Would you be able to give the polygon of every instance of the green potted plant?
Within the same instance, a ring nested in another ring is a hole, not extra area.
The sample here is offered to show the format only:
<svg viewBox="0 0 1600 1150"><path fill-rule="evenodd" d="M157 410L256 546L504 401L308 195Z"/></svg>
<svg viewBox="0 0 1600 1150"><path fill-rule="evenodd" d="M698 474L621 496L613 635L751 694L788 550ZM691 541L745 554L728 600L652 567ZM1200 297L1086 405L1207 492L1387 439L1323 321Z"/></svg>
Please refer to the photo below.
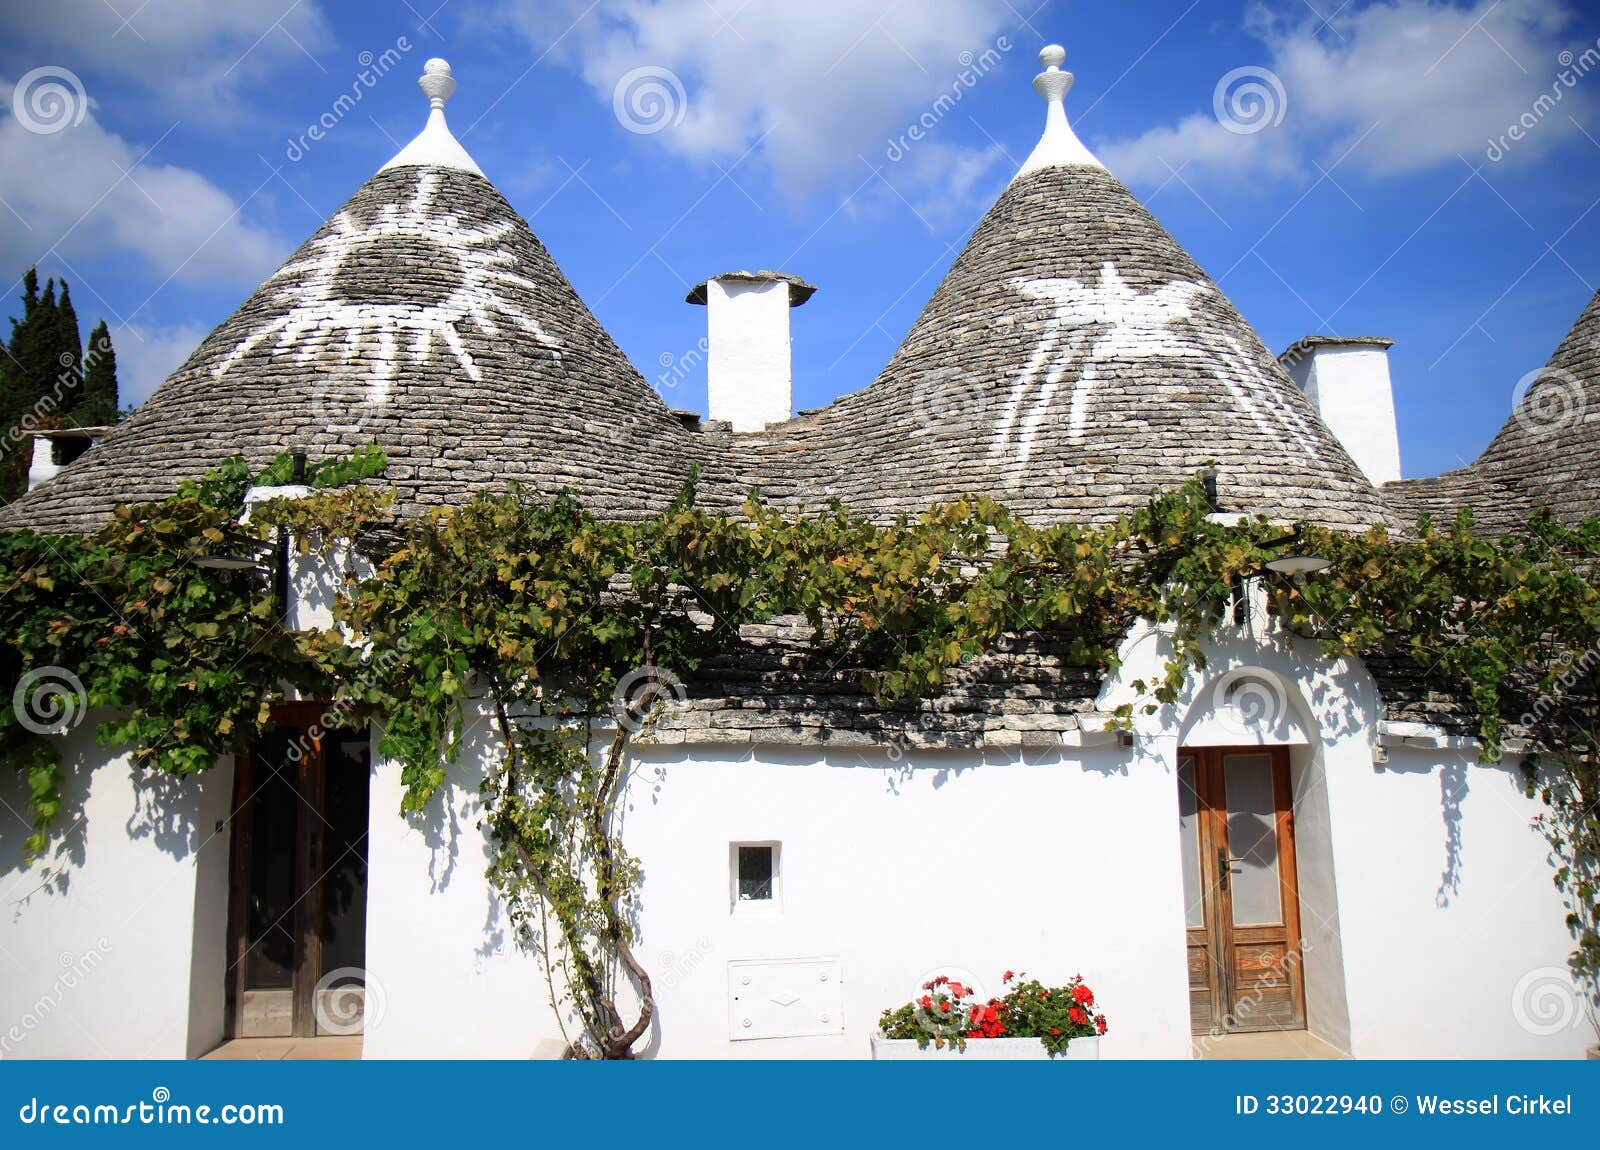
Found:
<svg viewBox="0 0 1600 1150"><path fill-rule="evenodd" d="M1002 980L1008 988L1003 996L979 1002L972 988L945 975L936 976L922 985L922 994L906 1004L883 1012L877 1032L872 1037L872 1054L877 1061L953 1057L973 1060L1098 1059L1100 1037L1107 1033L1108 1021L1096 1003L1095 995L1079 974L1061 986L1047 986L1021 972L1006 970Z"/></svg>

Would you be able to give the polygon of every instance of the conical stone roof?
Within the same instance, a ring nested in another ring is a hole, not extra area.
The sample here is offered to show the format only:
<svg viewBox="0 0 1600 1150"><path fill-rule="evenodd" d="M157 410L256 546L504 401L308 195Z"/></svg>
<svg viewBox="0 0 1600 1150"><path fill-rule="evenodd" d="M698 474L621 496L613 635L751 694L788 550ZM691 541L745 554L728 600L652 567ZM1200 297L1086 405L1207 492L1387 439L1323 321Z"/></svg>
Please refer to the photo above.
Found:
<svg viewBox="0 0 1600 1150"><path fill-rule="evenodd" d="M1214 462L1224 509L1359 528L1387 518L1378 495L1236 308L1122 183L1072 135L1060 102L1071 82L1052 48L1036 85L1051 103L1045 139L981 223L885 370L869 388L758 436L741 437L740 472L776 498L813 503L834 495L859 511L890 514L973 492L990 493L1038 520L1102 521L1145 503L1152 491L1174 488Z"/></svg>
<svg viewBox="0 0 1600 1150"><path fill-rule="evenodd" d="M429 126L396 160L375 175L171 375L145 404L74 465L0 513L2 525L66 531L93 529L116 503L155 500L234 454L259 467L292 446L304 446L314 460L377 441L391 459L385 482L399 489L403 509L464 502L475 491L516 482L543 496L570 486L599 512L630 518L666 504L688 471L691 438L592 315L527 224L478 170L443 125L442 62L431 61L423 85L433 104Z"/></svg>
<svg viewBox="0 0 1600 1150"><path fill-rule="evenodd" d="M1565 523L1574 524L1600 515L1600 296L1597 292L1544 368L1524 378L1517 389L1511 416L1481 456L1469 466L1435 478L1406 480L1385 485L1382 496L1405 526L1426 512L1438 522L1450 522L1463 507L1473 511L1478 530L1499 536L1523 526L1538 509L1549 509Z"/></svg>
<svg viewBox="0 0 1600 1150"><path fill-rule="evenodd" d="M1550 508L1560 520L1572 523L1600 514L1600 295L1596 293L1544 369L1524 382L1511 417L1474 466L1490 478L1518 489L1535 506Z"/></svg>

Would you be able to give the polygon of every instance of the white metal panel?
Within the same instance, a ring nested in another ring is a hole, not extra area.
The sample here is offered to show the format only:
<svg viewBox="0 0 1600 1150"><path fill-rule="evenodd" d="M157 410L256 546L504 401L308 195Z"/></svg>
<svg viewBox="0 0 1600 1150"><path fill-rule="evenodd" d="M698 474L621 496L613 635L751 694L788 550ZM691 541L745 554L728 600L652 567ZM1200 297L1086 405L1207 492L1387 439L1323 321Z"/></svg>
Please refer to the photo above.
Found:
<svg viewBox="0 0 1600 1150"><path fill-rule="evenodd" d="M738 960L729 962L729 1033L732 1040L765 1039L835 1035L844 1033L842 963L836 958L812 959Z"/></svg>

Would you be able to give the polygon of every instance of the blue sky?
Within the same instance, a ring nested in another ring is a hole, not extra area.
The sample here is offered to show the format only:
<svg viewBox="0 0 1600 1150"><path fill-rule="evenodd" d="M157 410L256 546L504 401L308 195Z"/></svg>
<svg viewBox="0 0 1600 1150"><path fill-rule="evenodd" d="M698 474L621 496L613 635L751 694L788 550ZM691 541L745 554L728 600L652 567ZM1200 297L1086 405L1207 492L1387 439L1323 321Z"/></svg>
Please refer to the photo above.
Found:
<svg viewBox="0 0 1600 1150"><path fill-rule="evenodd" d="M70 281L83 324L111 321L129 397L140 398L421 126L427 109L414 83L427 57L448 57L460 86L448 109L454 132L545 243L599 318L674 406L704 410L704 368L679 369L704 335L705 311L681 302L689 285L731 268L781 267L821 287L794 322L796 406L811 407L866 385L886 361L970 233L1039 136L1044 108L1029 86L1043 42L1062 41L1078 82L1067 103L1077 130L1218 281L1275 351L1310 333L1390 336L1405 474L1428 475L1471 461L1507 416L1518 382L1542 366L1600 282L1600 54L1600 12L1576 0L1350 0L1197 0L1120 5L1004 0L812 0L800 5L751 0L286 0L17 0L0 13L0 92L60 83L67 113L14 96L0 107L0 280L8 284L31 262ZM628 76L659 83L666 118L627 109ZM933 122L921 139L894 145L926 114ZM320 141L305 134L325 114L334 120ZM938 95L959 90L961 100L933 114ZM337 98L360 89L360 101L335 112Z"/></svg>

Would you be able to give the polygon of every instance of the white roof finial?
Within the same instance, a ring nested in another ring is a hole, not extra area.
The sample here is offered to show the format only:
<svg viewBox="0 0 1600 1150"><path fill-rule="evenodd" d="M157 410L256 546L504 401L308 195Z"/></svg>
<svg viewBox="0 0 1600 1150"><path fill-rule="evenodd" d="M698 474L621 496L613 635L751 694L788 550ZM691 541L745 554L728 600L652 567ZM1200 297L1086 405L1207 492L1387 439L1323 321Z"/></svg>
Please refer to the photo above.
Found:
<svg viewBox="0 0 1600 1150"><path fill-rule="evenodd" d="M423 131L380 170L404 166L443 166L467 171L482 176L482 172L449 129L444 117L444 105L458 87L447 62L439 57L426 61L423 75L417 84L429 101L430 113Z"/></svg>
<svg viewBox="0 0 1600 1150"><path fill-rule="evenodd" d="M418 81L419 88L429 99L431 108L442 109L457 87L448 62L441 58L431 58L424 64L424 74Z"/></svg>
<svg viewBox="0 0 1600 1150"><path fill-rule="evenodd" d="M1062 46L1053 44L1042 49L1038 56L1045 69L1034 78L1033 87L1048 104L1045 130L1043 136L1018 173L1017 177L1048 167L1072 165L1104 166L1076 136L1067 118L1064 101L1075 81L1074 74L1060 69L1067 54Z"/></svg>

